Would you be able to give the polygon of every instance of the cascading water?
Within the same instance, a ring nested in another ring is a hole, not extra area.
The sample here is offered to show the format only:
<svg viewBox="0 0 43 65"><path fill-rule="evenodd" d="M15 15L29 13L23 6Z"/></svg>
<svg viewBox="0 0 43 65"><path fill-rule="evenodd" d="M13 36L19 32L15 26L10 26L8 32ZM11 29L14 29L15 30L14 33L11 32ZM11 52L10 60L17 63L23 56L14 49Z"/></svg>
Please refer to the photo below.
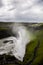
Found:
<svg viewBox="0 0 43 65"><path fill-rule="evenodd" d="M21 25L13 25L12 30L13 34L15 34L16 32L17 36L17 37L12 36L10 37L5 38L0 40L0 55L5 54L7 54L15 56L18 60L23 61L23 57L24 57L27 43L29 43L31 39L30 37L31 37L30 33L29 32L26 28L25 26ZM11 52L11 53L10 54L10 52Z"/></svg>

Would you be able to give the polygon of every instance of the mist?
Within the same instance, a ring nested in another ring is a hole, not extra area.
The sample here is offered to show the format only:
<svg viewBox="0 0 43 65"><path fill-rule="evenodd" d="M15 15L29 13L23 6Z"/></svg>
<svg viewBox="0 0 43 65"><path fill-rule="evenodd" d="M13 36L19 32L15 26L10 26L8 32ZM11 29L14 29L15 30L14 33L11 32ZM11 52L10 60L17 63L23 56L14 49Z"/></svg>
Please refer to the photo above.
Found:
<svg viewBox="0 0 43 65"><path fill-rule="evenodd" d="M19 24L15 24L11 27L10 25L10 27L12 31L13 35L8 37L1 39L0 40L0 55L6 54L7 55L15 56L18 60L23 61L23 59L25 55L26 49L26 45L33 39L31 38L32 36L31 32L27 29L28 28L23 25ZM15 35L16 33L16 36L13 36Z"/></svg>

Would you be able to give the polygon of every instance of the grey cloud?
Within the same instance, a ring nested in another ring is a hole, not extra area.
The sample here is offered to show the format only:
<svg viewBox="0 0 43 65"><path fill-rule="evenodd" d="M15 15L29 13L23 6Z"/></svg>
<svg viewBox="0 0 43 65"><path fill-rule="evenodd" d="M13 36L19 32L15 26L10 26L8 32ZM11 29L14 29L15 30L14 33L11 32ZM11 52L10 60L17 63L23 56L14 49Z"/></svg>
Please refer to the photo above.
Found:
<svg viewBox="0 0 43 65"><path fill-rule="evenodd" d="M43 0L36 0L36 2L34 2L38 5L42 6L43 4Z"/></svg>
<svg viewBox="0 0 43 65"><path fill-rule="evenodd" d="M8 8L8 9L6 9L6 11L4 10L3 11L0 9L0 22L2 20L2 21L7 21L10 22L11 21L11 22L14 21L15 22L16 21L16 22L19 22L22 21L22 22L25 22L28 21L29 22L29 21L36 21L37 22L37 21L42 21L43 22L43 6L42 5L43 5L43 0L9 0L12 1L12 4L11 4L14 7L10 9ZM0 6L2 6L2 3L0 2ZM2 0L0 0L1 2ZM1 14L2 12L3 14ZM4 9L4 8L3 8Z"/></svg>
<svg viewBox="0 0 43 65"><path fill-rule="evenodd" d="M43 0L37 0L38 3L43 3Z"/></svg>
<svg viewBox="0 0 43 65"><path fill-rule="evenodd" d="M2 7L3 6L2 1L3 0L0 0L0 7Z"/></svg>

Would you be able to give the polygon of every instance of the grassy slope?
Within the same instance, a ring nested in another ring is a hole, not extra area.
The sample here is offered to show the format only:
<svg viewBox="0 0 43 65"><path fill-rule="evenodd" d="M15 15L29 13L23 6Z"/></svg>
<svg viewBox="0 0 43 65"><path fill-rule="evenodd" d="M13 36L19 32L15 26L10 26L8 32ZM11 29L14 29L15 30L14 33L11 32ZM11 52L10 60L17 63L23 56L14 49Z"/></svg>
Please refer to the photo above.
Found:
<svg viewBox="0 0 43 65"><path fill-rule="evenodd" d="M31 43L27 45L26 54L24 58L24 60L23 65L28 65L26 64L33 65L40 65L38 64L43 65L42 62L43 64L43 30L39 30L41 31L37 31L35 34L37 38L34 40L30 42ZM33 61L29 64L29 62L33 59L34 55L35 48L36 48L39 42L39 45L35 53L35 57L36 56Z"/></svg>

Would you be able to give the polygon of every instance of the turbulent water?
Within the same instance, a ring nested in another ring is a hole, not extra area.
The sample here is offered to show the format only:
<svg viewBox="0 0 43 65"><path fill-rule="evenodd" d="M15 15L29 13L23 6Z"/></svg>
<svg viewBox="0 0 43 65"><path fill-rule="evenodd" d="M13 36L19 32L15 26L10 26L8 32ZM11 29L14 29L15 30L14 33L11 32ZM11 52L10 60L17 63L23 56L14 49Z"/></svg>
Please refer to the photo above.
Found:
<svg viewBox="0 0 43 65"><path fill-rule="evenodd" d="M25 53L27 43L31 41L31 36L29 32L25 26L21 25L13 25L12 30L13 34L17 33L16 34L16 38L15 36L11 36L6 38L0 39L0 55L5 54L7 54L15 56L18 60L23 61L23 60Z"/></svg>

